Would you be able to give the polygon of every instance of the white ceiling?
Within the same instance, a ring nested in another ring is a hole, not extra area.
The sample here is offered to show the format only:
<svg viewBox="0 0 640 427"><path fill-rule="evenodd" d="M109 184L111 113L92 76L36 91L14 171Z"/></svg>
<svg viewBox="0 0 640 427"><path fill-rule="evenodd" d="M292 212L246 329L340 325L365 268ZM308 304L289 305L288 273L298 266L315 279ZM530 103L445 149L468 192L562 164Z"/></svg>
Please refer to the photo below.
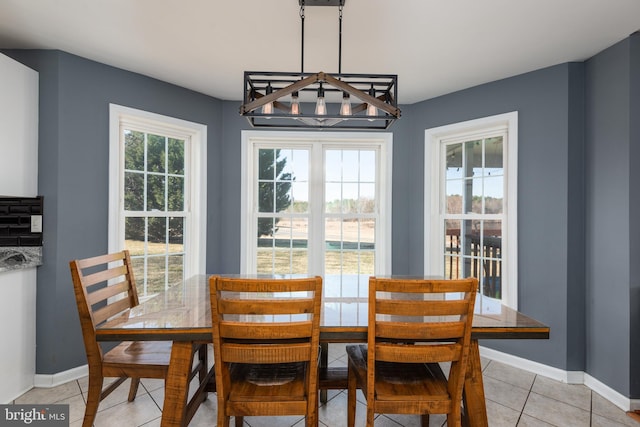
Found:
<svg viewBox="0 0 640 427"><path fill-rule="evenodd" d="M640 0L346 0L343 15L342 73L398 74L399 103L408 104L487 82L570 61L583 61L640 29ZM153 77L225 100L241 100L243 71L300 71L301 38L298 0L0 0L0 48L33 48L58 49L100 62ZM305 72L338 72L338 7L305 7Z"/></svg>

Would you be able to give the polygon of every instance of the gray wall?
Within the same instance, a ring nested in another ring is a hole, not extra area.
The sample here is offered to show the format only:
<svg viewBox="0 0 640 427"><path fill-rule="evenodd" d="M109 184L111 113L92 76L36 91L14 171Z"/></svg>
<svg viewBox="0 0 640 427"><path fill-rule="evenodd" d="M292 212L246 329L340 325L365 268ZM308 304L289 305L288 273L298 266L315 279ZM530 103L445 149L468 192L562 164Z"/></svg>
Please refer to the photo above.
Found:
<svg viewBox="0 0 640 427"><path fill-rule="evenodd" d="M586 62L585 92L586 96L585 124L586 157L586 261L585 265L587 297L586 312L586 352L588 356L585 369L589 374L623 394L636 398L640 397L640 373L636 365L640 358L639 339L640 283L638 262L640 230L637 219L640 209L640 195L636 187L640 173L636 165L640 161L639 136L640 36L636 33L629 38L607 49Z"/></svg>
<svg viewBox="0 0 640 427"><path fill-rule="evenodd" d="M584 371L624 395L640 398L639 368L630 366L640 356L638 303L640 299L639 276L631 265L637 250L640 226L630 220L640 212L640 198L632 188L638 173L631 162L639 157L640 122L629 119L640 112L640 42L633 36L587 62L562 64L402 107L403 117L391 129L394 135L393 204L393 274L423 274L423 233L424 129L512 111L519 112L518 206L519 214L519 309L551 326L550 340L486 341L481 344L567 371ZM238 115L239 102L224 102L174 86L57 51L7 51L10 55L41 72L40 132L40 192L45 195L45 265L38 270L38 374L57 373L86 362L68 272L67 260L104 252L107 248L108 130L108 106L110 102L208 124L208 197L207 272L238 273L240 264L240 133L250 125Z"/></svg>
<svg viewBox="0 0 640 427"><path fill-rule="evenodd" d="M423 219L423 169L425 129L462 121L514 111L518 111L518 255L518 302L519 310L549 325L552 332L549 341L499 341L482 343L496 349L566 370L581 370L584 362L583 356L584 340L569 340L579 329L571 330L577 325L573 322L575 302L584 300L584 289L571 285L582 276L582 233L572 236L569 244L569 229L571 225L580 230L583 223L582 213L577 208L570 219L569 213L574 199L581 203L583 190L576 183L582 180L581 166L569 153L572 144L580 147L581 143L570 130L582 128L582 99L569 99L570 91L575 89L575 81L580 81L582 74L582 64L564 64L476 87L419 103L413 106L410 124L413 128L410 170L412 187L411 198L408 205L411 215L408 225L418 232L412 233L409 248L412 254L410 273L422 273L423 253L422 225ZM568 171L575 168L581 179L571 180ZM573 252L579 263L569 260Z"/></svg>
<svg viewBox="0 0 640 427"><path fill-rule="evenodd" d="M640 252L640 221L632 220L640 217L640 193L636 186L640 181L640 169L636 166L640 158L640 33L634 33L630 39L630 110L629 114L630 120L630 161L635 163L630 163L630 231L629 235L631 259L635 261L636 257ZM636 362L640 359L640 262L630 262L630 289L629 296L630 316L629 320L630 326L629 336L630 342L630 388L629 395L640 399L640 364Z"/></svg>
<svg viewBox="0 0 640 427"><path fill-rule="evenodd" d="M85 364L86 360L70 278L68 262L72 259L101 254L107 252L108 196L108 141L109 102L208 125L208 189L209 195L207 240L213 243L218 240L220 219L214 201L219 198L220 171L215 162L220 156L221 108L220 101L204 95L133 73L110 67L59 51L7 51L4 52L40 72L39 175L39 193L44 195L44 265L38 268L37 299L37 346L36 373L41 374L52 374ZM218 268L219 247L211 244L207 251L208 267L214 270Z"/></svg>

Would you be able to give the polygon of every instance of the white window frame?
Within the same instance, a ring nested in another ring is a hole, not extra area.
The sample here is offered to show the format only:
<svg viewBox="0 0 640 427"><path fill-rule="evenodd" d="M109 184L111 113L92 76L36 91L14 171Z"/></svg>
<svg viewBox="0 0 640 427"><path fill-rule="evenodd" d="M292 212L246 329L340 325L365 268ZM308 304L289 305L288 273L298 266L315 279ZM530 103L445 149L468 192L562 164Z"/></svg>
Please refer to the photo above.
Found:
<svg viewBox="0 0 640 427"><path fill-rule="evenodd" d="M184 232L185 244L184 278L206 273L206 236L207 200L207 125L196 123L110 103L109 136L109 195L108 250L114 252L124 249L124 195L122 190L124 183L124 147L121 141L122 127L139 126L151 130L156 129L160 134L167 135L188 141L185 151L185 209L187 213Z"/></svg>
<svg viewBox="0 0 640 427"><path fill-rule="evenodd" d="M257 223L253 221L255 184L257 180L253 166L255 161L254 146L280 148L284 145L310 149L310 158L322 158L322 167L318 167L318 162L310 162L310 184L309 193L323 194L322 202L311 207L310 218L324 218L324 191L320 186L324 185L324 157L322 151L323 147L331 149L353 149L375 148L379 154L378 162L380 182L376 182L380 221L376 221L376 243L375 274L380 275L391 274L391 211L392 137L392 133L342 132L250 131L242 131L241 166L241 226L241 274L253 274L256 270L256 254L255 237ZM310 244L309 251L309 274L323 275L324 267L324 258L315 252ZM323 221L314 221L309 231L309 241L324 241L324 232Z"/></svg>
<svg viewBox="0 0 640 427"><path fill-rule="evenodd" d="M425 130L424 219L424 269L426 275L444 276L444 230L440 226L444 208L441 195L444 191L442 155L441 150L444 141L454 138L472 138L477 135L503 131L507 136L504 146L504 193L505 197L502 251L503 285L502 292L502 303L517 310L518 301L517 208L517 190L518 184L517 171L518 129L518 113L515 111Z"/></svg>

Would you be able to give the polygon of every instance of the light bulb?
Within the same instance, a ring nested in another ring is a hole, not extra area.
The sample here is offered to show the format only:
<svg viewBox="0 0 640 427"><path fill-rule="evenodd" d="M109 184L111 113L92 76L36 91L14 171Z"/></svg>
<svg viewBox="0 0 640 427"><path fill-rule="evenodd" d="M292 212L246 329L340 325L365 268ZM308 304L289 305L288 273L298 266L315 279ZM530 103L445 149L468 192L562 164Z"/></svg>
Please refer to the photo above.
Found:
<svg viewBox="0 0 640 427"><path fill-rule="evenodd" d="M367 109L367 116L377 116L377 109L374 105L370 104L368 104ZM372 83L370 90L369 91L369 95L374 98L376 97L375 90ZM370 121L374 121L374 119L367 119Z"/></svg>
<svg viewBox="0 0 640 427"><path fill-rule="evenodd" d="M350 96L347 92L343 92L342 104L341 105L340 111L340 115L348 116L352 115L351 105L350 100Z"/></svg>
<svg viewBox="0 0 640 427"><path fill-rule="evenodd" d="M262 106L262 114L269 115L273 113L273 102L270 102ZM272 87L269 82L266 88L266 95L270 95L273 91ZM266 117L269 118L271 117Z"/></svg>
<svg viewBox="0 0 640 427"><path fill-rule="evenodd" d="M315 113L317 115L325 115L327 114L325 98L324 97L324 90L321 82L320 84L317 96L318 96L316 104Z"/></svg>
<svg viewBox="0 0 640 427"><path fill-rule="evenodd" d="M298 93L297 91L292 93L291 112L292 115L299 115L300 113L300 106L298 98Z"/></svg>

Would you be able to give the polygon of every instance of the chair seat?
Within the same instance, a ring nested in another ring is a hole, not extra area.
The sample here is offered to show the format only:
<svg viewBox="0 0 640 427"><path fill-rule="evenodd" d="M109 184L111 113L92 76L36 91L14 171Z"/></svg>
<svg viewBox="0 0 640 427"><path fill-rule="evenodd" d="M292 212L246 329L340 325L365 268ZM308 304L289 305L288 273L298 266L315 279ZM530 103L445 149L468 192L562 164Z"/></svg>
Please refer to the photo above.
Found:
<svg viewBox="0 0 640 427"><path fill-rule="evenodd" d="M377 361L376 365L375 380L375 396L378 401L414 401L449 402L450 398L447 388L447 379L439 365L435 363L426 364L406 363L391 363ZM367 374L367 345L352 345L347 347L346 351L350 360L353 364L358 381L363 384L363 389L366 390Z"/></svg>
<svg viewBox="0 0 640 427"><path fill-rule="evenodd" d="M304 401L307 397L305 391L306 363L298 363L274 364L234 364L230 367L231 385L229 396L229 401L264 401L266 397L271 401Z"/></svg>
<svg viewBox="0 0 640 427"><path fill-rule="evenodd" d="M133 367L139 365L148 365L152 367L163 368L168 368L171 354L172 343L169 341L137 341L135 342L127 341L121 343L117 346L106 353L103 360L103 365L116 364L120 366L124 366L128 365Z"/></svg>

